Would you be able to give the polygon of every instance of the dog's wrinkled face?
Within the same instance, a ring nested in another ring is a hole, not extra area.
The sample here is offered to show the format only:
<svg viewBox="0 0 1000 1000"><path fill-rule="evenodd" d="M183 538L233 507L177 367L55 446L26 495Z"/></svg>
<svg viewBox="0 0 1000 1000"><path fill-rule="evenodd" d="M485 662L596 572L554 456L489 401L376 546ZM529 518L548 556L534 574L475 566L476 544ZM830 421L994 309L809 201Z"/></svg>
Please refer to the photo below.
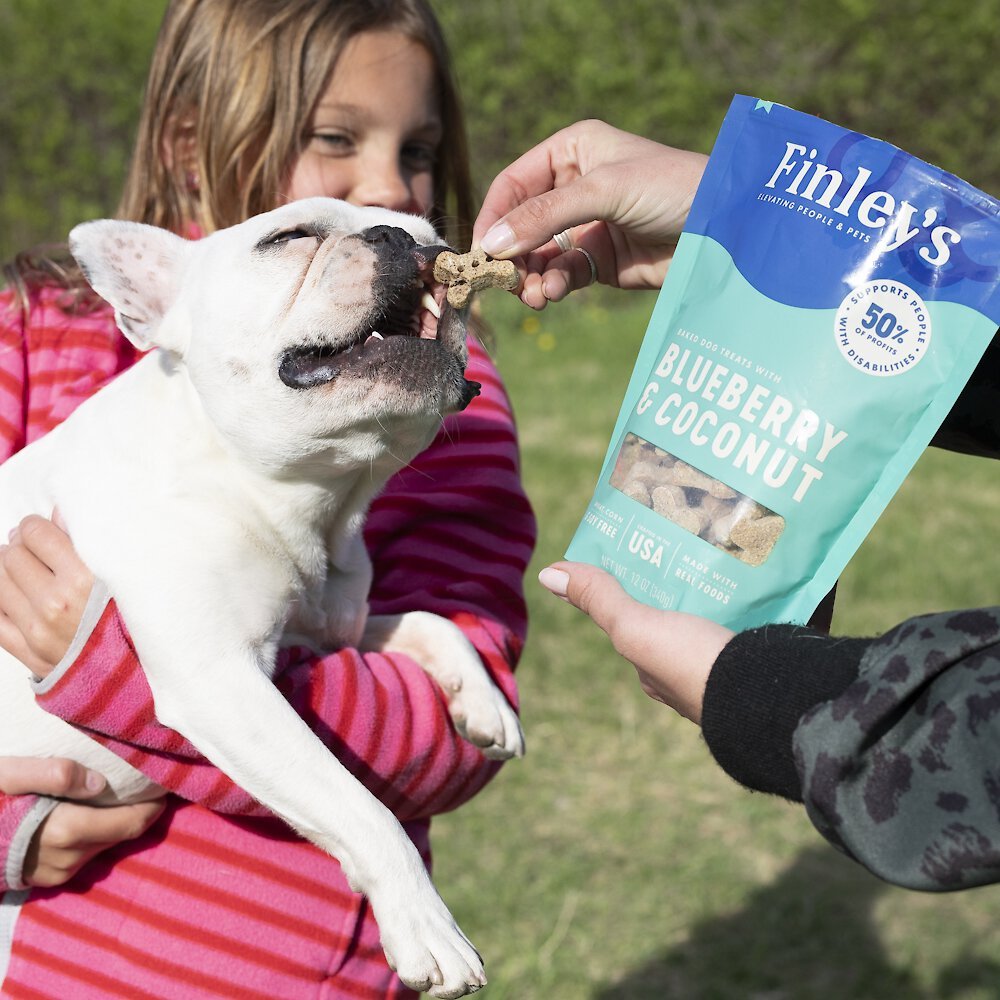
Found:
<svg viewBox="0 0 1000 1000"><path fill-rule="evenodd" d="M114 305L123 331L142 347L160 346L183 360L207 412L225 436L257 461L276 468L317 460L341 466L374 461L387 450L405 461L428 443L443 415L465 407L479 388L464 379L466 352L464 316L450 307L432 277L434 256L443 249L431 225L422 218L317 197L293 203L192 243L151 227L111 222L88 223L74 230L70 245L96 290Z"/></svg>

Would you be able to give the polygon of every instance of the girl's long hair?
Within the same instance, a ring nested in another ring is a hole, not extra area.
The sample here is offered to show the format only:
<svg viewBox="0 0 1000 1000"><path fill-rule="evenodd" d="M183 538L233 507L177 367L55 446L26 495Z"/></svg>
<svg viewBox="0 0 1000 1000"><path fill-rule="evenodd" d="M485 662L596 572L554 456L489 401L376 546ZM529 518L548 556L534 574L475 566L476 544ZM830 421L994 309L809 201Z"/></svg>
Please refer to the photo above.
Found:
<svg viewBox="0 0 1000 1000"><path fill-rule="evenodd" d="M445 40L435 15L425 0L171 0L161 24L149 72L137 136L116 217L155 225L186 235L193 230L208 233L277 207L288 174L304 147L308 122L348 41L361 32L394 30L423 45L433 57L444 136L435 169L431 220L453 245L464 246L472 232L473 204L464 119ZM34 283L55 284L80 292L81 308L90 300L78 268L66 251L47 247L21 253L4 272L23 298Z"/></svg>

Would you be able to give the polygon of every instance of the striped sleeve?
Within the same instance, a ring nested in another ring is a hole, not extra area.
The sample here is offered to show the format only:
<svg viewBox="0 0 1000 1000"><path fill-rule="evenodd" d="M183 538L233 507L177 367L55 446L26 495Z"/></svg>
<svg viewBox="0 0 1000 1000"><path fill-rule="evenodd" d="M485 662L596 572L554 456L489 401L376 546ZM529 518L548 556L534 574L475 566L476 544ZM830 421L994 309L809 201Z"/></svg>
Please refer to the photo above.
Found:
<svg viewBox="0 0 1000 1000"><path fill-rule="evenodd" d="M520 483L518 452L511 409L497 372L481 348L473 344L468 376L482 382L483 394L463 413L449 417L433 445L393 480L373 506L366 533L376 579L370 599L374 614L426 609L449 618L467 635L509 701L517 704L513 672L525 638L526 615L521 581L536 538L534 519ZM416 663L401 655L362 654L350 649L319 658L296 648L284 652L277 684L292 706L347 767L402 820L421 818L456 807L477 792L498 769L456 733L439 688ZM38 698L43 707L88 732L170 791L219 811L254 814L261 808L175 734L155 723L151 696L124 627L110 604L83 652L57 684Z"/></svg>
<svg viewBox="0 0 1000 1000"><path fill-rule="evenodd" d="M27 355L24 336L22 312L13 301L9 292L0 296L0 462L5 461L25 445L25 390Z"/></svg>
<svg viewBox="0 0 1000 1000"><path fill-rule="evenodd" d="M23 446L24 434L24 410L25 354L21 312L13 303L8 292L0 300L0 461L4 461ZM20 887L20 868L15 864L11 849L37 801L35 796L8 796L0 793L0 891Z"/></svg>
<svg viewBox="0 0 1000 1000"><path fill-rule="evenodd" d="M21 795L11 796L0 794L0 894L9 889L20 889L24 887L21 876L25 846L22 842L33 835L36 826L30 822L30 818L43 800L33 795Z"/></svg>

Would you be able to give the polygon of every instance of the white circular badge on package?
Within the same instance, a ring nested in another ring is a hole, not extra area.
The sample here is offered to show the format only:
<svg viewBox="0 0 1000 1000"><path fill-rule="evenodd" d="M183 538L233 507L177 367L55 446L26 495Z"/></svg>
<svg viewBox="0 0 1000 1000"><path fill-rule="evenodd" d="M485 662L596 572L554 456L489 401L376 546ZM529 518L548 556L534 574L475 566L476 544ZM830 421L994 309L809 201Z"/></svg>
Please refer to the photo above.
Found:
<svg viewBox="0 0 1000 1000"><path fill-rule="evenodd" d="M842 301L835 318L835 334L841 353L852 366L867 374L880 377L900 375L913 368L924 356L929 348L931 336L931 321L925 302L913 289L895 280L887 279L868 282L853 289Z"/></svg>

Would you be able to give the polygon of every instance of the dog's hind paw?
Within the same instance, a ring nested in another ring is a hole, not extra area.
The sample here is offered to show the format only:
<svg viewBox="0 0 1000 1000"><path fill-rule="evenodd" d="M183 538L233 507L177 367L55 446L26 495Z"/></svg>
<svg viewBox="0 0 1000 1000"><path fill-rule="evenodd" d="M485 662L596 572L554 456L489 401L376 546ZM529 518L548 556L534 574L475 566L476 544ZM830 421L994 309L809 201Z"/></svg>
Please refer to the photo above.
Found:
<svg viewBox="0 0 1000 1000"><path fill-rule="evenodd" d="M453 622L426 611L415 611L399 615L371 616L367 621L361 649L405 653L421 666L438 684L446 697L450 713L457 730L467 741L480 748L487 758L502 760L525 755L525 741L518 717L485 668L475 647Z"/></svg>
<svg viewBox="0 0 1000 1000"><path fill-rule="evenodd" d="M479 748L487 758L499 760L524 757L525 741L519 718L500 690L491 684L482 687L466 684L460 689L449 694L449 710L457 729L466 740Z"/></svg>

